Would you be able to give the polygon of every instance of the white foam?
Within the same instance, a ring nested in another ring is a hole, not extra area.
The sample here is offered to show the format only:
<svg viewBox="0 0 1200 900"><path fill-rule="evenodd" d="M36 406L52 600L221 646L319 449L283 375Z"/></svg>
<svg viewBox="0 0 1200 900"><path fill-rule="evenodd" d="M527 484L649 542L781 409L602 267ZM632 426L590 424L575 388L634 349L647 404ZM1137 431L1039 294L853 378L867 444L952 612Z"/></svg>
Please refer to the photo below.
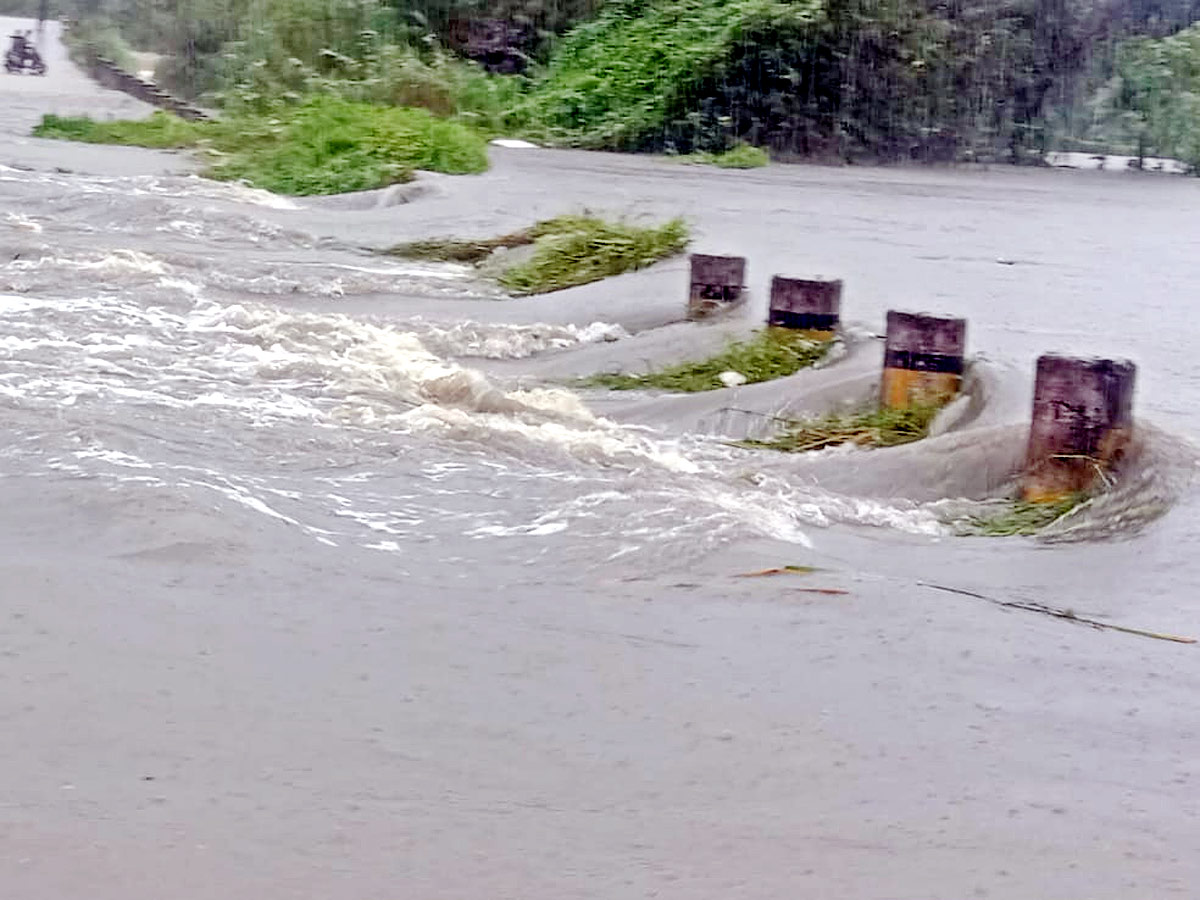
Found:
<svg viewBox="0 0 1200 900"><path fill-rule="evenodd" d="M366 266L332 263L300 263L301 266L337 269L367 274L403 277L409 278L413 277L458 280L462 280L472 277L472 271L469 267L447 263L431 264L400 264L385 266Z"/></svg>
<svg viewBox="0 0 1200 900"><path fill-rule="evenodd" d="M581 344L618 340L629 336L620 325L596 321L586 326L537 324L526 325L483 323L468 321L446 325L416 319L407 324L421 336L423 342L440 354L457 357L476 357L494 359L522 359L552 350L560 350Z"/></svg>
<svg viewBox="0 0 1200 900"><path fill-rule="evenodd" d="M41 233L43 230L43 225L24 214L9 212L5 214L5 221L11 227L35 233Z"/></svg>
<svg viewBox="0 0 1200 900"><path fill-rule="evenodd" d="M3 268L12 270L23 271L35 270L53 266L59 268L108 273L129 272L164 275L169 271L169 267L161 260L139 251L127 249L116 249L111 251L73 256L55 256L47 255L32 259L21 258L10 261Z"/></svg>
<svg viewBox="0 0 1200 900"><path fill-rule="evenodd" d="M511 527L506 527L494 525L484 526L465 532L466 537L543 536L556 534L567 530L569 526L567 522L555 521Z"/></svg>

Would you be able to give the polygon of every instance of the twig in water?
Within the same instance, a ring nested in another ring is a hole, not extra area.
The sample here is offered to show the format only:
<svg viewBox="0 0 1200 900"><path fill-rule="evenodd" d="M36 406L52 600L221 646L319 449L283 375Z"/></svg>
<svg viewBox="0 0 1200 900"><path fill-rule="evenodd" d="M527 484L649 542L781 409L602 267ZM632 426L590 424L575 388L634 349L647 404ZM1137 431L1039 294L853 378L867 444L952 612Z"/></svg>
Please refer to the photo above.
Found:
<svg viewBox="0 0 1200 900"><path fill-rule="evenodd" d="M1139 636L1185 644L1194 644L1198 642L1196 638L1146 630L1114 624L1087 617L1080 616L1071 610L1058 608L1029 601L1011 601L992 597L968 590L926 582L916 582L921 586L982 600L1002 607L1029 611L1086 624L1099 629L1105 629Z"/></svg>
<svg viewBox="0 0 1200 900"><path fill-rule="evenodd" d="M776 567L742 573L738 573L735 577L753 577L770 576L782 574L809 574L818 570L816 567L801 565L787 565L780 567Z"/></svg>

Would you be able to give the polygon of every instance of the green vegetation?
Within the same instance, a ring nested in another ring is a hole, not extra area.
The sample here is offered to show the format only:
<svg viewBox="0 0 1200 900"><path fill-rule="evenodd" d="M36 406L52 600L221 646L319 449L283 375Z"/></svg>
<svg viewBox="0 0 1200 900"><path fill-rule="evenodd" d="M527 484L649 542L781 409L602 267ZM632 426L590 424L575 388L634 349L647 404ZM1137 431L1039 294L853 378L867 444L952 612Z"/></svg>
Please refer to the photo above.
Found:
<svg viewBox="0 0 1200 900"><path fill-rule="evenodd" d="M163 55L155 78L167 89L239 117L248 112L273 115L318 93L348 101L422 108L490 135L525 136L573 146L693 154L712 164L757 162L740 145L769 148L773 155L875 160L953 160L1037 162L1054 143L1101 151L1116 147L1200 160L1197 41L1190 26L1200 15L1196 0L958 0L950 4L913 0L605 0L388 0L187 0L62 0L56 12L81 18L80 34L108 55L122 55L126 46ZM31 0L0 0L0 5L30 7Z"/></svg>
<svg viewBox="0 0 1200 900"><path fill-rule="evenodd" d="M820 1L786 3L769 0L656 0L616 0L605 5L596 19L578 27L563 40L531 96L530 118L544 125L551 135L566 143L615 149L655 149L678 144L683 149L718 153L729 149L730 139L721 116L694 115L698 103L709 91L705 82L721 75L731 57L747 47L746 36L777 32L772 44L811 38L821 13Z"/></svg>
<svg viewBox="0 0 1200 900"><path fill-rule="evenodd" d="M583 380L580 385L604 387L617 390L652 389L686 392L708 391L725 387L719 376L728 371L738 372L749 383L757 383L788 376L821 360L827 354L832 342L800 331L770 327L745 340L732 343L720 353L705 360L682 363L642 375L618 373L596 375Z"/></svg>
<svg viewBox="0 0 1200 900"><path fill-rule="evenodd" d="M187 122L161 111L144 120L101 122L89 119L46 116L34 132L35 136L103 143L113 143L162 148L196 147L206 152L209 163L206 175L223 180L244 180L251 185L284 194L305 195L335 193L375 188L410 180L415 168L458 174L484 171L487 164L485 140L463 125L438 119L425 110L380 107L317 95L296 106L284 108L274 115L245 115L209 122Z"/></svg>
<svg viewBox="0 0 1200 900"><path fill-rule="evenodd" d="M277 116L244 118L215 124L213 149L230 155L213 163L209 173L226 180L240 179L275 192L290 194L325 194L374 188L410 180L415 168L454 174L478 173L487 169L486 145L482 137L463 126L438 119L425 110L382 107L317 96Z"/></svg>
<svg viewBox="0 0 1200 900"><path fill-rule="evenodd" d="M1072 494L1059 501L1037 503L1019 500L1010 501L1000 510L994 514L969 518L963 530L968 534L993 536L1035 535L1074 512L1089 501L1085 494Z"/></svg>
<svg viewBox="0 0 1200 900"><path fill-rule="evenodd" d="M1139 158L1151 154L1177 158L1195 169L1200 165L1200 26L1196 26L1159 40L1139 38L1125 42L1117 49L1114 81L1110 85L1108 97L1108 137L1125 138L1134 148Z"/></svg>
<svg viewBox="0 0 1200 900"><path fill-rule="evenodd" d="M544 293L593 282L607 277L642 268L683 251L688 241L688 228L681 219L674 219L658 227L642 227L604 222L590 217L575 216L559 218L540 224L533 229L534 251L531 258L506 270L499 279L504 287L516 294Z"/></svg>
<svg viewBox="0 0 1200 900"><path fill-rule="evenodd" d="M549 292L592 282L607 277L642 268L669 256L682 252L688 241L688 228L681 219L675 219L654 228L607 222L590 216L562 216L541 222L529 229L495 238L469 241L446 239L425 240L402 244L388 250L389 254L411 258L479 264L488 260L497 249L533 245L531 257L502 270L497 280L511 292L522 295Z"/></svg>
<svg viewBox="0 0 1200 900"><path fill-rule="evenodd" d="M721 168L740 169L747 169L768 166L770 161L769 155L763 149L745 144L740 144L730 150L720 153L692 153L678 158L683 162L713 165Z"/></svg>
<svg viewBox="0 0 1200 900"><path fill-rule="evenodd" d="M158 111L145 120L98 121L85 117L62 117L51 114L45 115L40 124L33 129L33 136L90 143L127 145L163 149L195 147L203 134L203 125L184 120L172 114Z"/></svg>
<svg viewBox="0 0 1200 900"><path fill-rule="evenodd" d="M524 88L524 79L493 76L436 46L421 51L409 45L388 43L375 31L358 34L346 52L308 48L298 56L287 52L291 42L282 42L278 31L262 31L230 45L205 81L212 101L233 112L269 112L312 95L327 95L351 101L428 109L438 116L470 126L492 137L514 131ZM167 77L168 85L180 79Z"/></svg>
<svg viewBox="0 0 1200 900"><path fill-rule="evenodd" d="M1045 115L1050 104L1075 104L1070 88L1088 61L1088 52L1122 22L1124 10L1101 4L1052 3L1007 7L977 0L948 6L903 0L611 0L594 20L580 25L565 37L532 87L527 116L557 141L607 149L721 153L740 141L792 154L897 159L1038 159L1048 137Z"/></svg>
<svg viewBox="0 0 1200 900"><path fill-rule="evenodd" d="M432 261L477 264L484 262L497 250L503 248L507 249L532 244L534 239L531 229L494 238L474 240L442 239L429 239L403 243L390 248L387 252L399 257Z"/></svg>
<svg viewBox="0 0 1200 900"><path fill-rule="evenodd" d="M922 406L903 410L881 408L845 414L832 413L818 418L788 421L777 436L766 440L742 442L744 446L766 448L788 452L806 452L849 443L862 447L889 447L917 441L925 437L931 423L939 410L937 406Z"/></svg>
<svg viewBox="0 0 1200 900"><path fill-rule="evenodd" d="M64 36L71 58L80 65L86 64L88 57L88 51L108 59L127 71L131 72L136 69L132 50L119 29L113 24L103 19L88 19L66 32Z"/></svg>

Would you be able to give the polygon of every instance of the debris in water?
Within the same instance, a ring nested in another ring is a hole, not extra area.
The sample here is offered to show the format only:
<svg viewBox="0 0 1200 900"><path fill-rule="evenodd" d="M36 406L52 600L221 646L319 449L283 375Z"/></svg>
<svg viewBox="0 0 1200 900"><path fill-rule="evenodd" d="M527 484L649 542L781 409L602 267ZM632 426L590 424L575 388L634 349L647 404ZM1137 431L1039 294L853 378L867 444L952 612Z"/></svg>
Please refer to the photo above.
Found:
<svg viewBox="0 0 1200 900"><path fill-rule="evenodd" d="M832 413L818 418L785 421L783 429L775 437L763 440L748 440L737 442L737 446L772 449L787 452L807 452L848 443L864 447L888 447L920 440L926 436L928 429L940 408L933 406L914 406L907 409L877 409L845 414Z"/></svg>
<svg viewBox="0 0 1200 900"><path fill-rule="evenodd" d="M747 378L738 371L728 370L719 374L718 378L725 387L734 387L743 385L747 383Z"/></svg>
<svg viewBox="0 0 1200 900"><path fill-rule="evenodd" d="M786 566L769 568L750 572L740 573L734 577L755 577L772 576L782 574L810 574L819 570L816 567L804 565L784 565Z"/></svg>

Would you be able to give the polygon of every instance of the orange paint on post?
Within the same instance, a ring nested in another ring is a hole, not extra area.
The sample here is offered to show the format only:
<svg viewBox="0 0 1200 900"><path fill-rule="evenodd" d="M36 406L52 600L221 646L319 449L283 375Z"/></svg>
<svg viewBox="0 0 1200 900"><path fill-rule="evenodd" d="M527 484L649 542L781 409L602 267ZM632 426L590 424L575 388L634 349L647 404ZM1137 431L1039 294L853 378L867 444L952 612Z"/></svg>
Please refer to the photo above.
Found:
<svg viewBox="0 0 1200 900"><path fill-rule="evenodd" d="M887 313L887 333L880 399L885 408L904 410L917 406L941 406L956 396L961 386L964 363L966 320L893 311Z"/></svg>

